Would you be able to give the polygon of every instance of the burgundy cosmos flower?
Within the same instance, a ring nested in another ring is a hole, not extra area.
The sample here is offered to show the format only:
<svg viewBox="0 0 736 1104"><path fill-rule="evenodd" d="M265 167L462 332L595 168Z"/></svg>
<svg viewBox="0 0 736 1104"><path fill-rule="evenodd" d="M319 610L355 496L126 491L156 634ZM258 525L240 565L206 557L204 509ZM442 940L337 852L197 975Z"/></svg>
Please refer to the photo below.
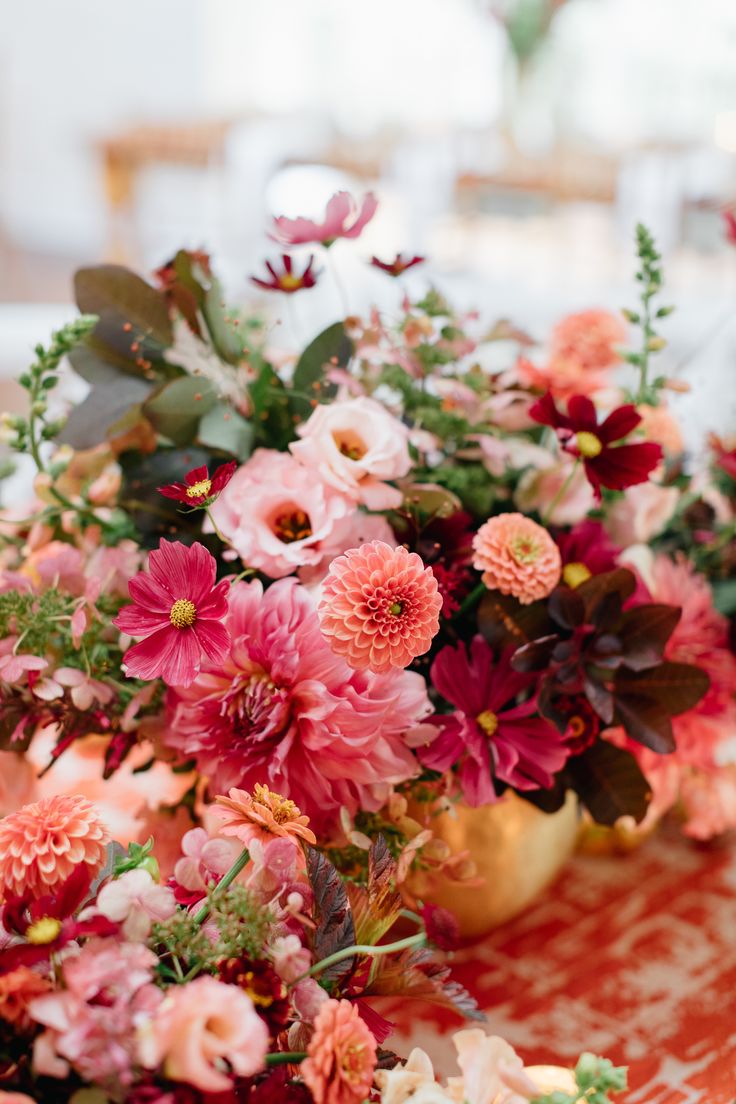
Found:
<svg viewBox="0 0 736 1104"><path fill-rule="evenodd" d="M429 746L417 750L423 765L443 772L457 765L464 795L471 806L493 803L498 797L494 782L496 778L520 790L531 790L551 787L555 773L561 769L570 753L563 736L549 722L538 715L535 695L518 705L516 698L535 684L535 678L512 671L510 660L513 649L507 650L496 664L492 648L479 636L475 636L467 650L465 645L444 647L438 654L431 668L431 681L439 693L457 709L454 713L431 717L432 723L440 728L440 733Z"/></svg>
<svg viewBox="0 0 736 1104"><path fill-rule="evenodd" d="M340 191L333 195L327 205L323 222L319 223L302 217L291 219L283 216L273 219L273 231L269 236L275 241L287 246L314 242L318 242L327 248L339 238L357 238L374 215L378 204L374 195L370 192L365 195L359 209L355 200L348 192Z"/></svg>
<svg viewBox="0 0 736 1104"><path fill-rule="evenodd" d="M621 550L612 541L601 523L591 519L585 519L566 532L555 533L555 540L560 551L562 562L562 583L574 589L592 576L614 570L617 565L617 558Z"/></svg>
<svg viewBox="0 0 736 1104"><path fill-rule="evenodd" d="M732 244L736 246L736 210L732 209L727 209L723 211L724 228L727 240Z"/></svg>
<svg viewBox="0 0 736 1104"><path fill-rule="evenodd" d="M395 259L390 262L385 262L374 256L371 259L370 264L374 267L378 268L393 277L398 277L411 268L426 261L423 256L416 255L410 258L405 259L401 253L397 253Z"/></svg>
<svg viewBox="0 0 736 1104"><path fill-rule="evenodd" d="M129 581L129 592L134 604L122 608L113 623L124 633L145 638L125 653L124 668L128 676L149 680L161 677L168 685L189 686L198 673L203 654L213 663L220 663L228 652L230 640L223 621L228 611L229 582L225 580L215 585L216 561L203 545L195 542L191 547L161 539L159 549L150 553L149 572L141 571Z"/></svg>
<svg viewBox="0 0 736 1104"><path fill-rule="evenodd" d="M603 422L599 423L595 406L586 395L574 395L569 399L567 416L558 410L551 393L547 393L530 407L529 413L534 420L555 429L565 451L582 460L588 478L597 497L601 497L600 486L620 490L646 481L652 471L662 459L663 453L660 445L649 442L618 445L613 444L629 435L642 421L633 404L622 406L613 411Z"/></svg>
<svg viewBox="0 0 736 1104"><path fill-rule="evenodd" d="M209 506L229 482L237 468L237 464L234 460L218 467L211 477L206 465L191 470L185 475L183 483L175 483L157 488L159 493L168 498L176 500L192 507Z"/></svg>
<svg viewBox="0 0 736 1104"><path fill-rule="evenodd" d="M254 276L250 277L252 283L265 290L292 294L299 290L315 286L319 273L313 271L314 255L310 255L308 262L302 273L298 274L294 271L293 260L288 254L282 254L281 259L282 272L277 271L276 266L266 259L264 263L271 278L265 279Z"/></svg>

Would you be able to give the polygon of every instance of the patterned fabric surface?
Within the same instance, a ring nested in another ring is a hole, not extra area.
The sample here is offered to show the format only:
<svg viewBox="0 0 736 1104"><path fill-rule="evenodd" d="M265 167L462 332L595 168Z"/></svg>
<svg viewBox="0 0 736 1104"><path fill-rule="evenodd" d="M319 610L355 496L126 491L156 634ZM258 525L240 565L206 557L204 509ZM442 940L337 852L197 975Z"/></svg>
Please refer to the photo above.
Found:
<svg viewBox="0 0 736 1104"><path fill-rule="evenodd" d="M576 856L547 895L523 915L455 958L454 973L487 1011L490 1030L506 1038L528 1063L572 1064L579 1051L588 1049L629 1066L630 1091L622 1096L626 1104L733 1104L736 1100L736 847L733 840L703 849L681 838L674 827L666 827L632 855L610 857ZM441 1073L455 1071L450 1035L460 1025L451 1013L425 1006L410 1009L406 1003L385 1010L400 1028L389 1044L402 1054L416 1044L428 1049Z"/></svg>

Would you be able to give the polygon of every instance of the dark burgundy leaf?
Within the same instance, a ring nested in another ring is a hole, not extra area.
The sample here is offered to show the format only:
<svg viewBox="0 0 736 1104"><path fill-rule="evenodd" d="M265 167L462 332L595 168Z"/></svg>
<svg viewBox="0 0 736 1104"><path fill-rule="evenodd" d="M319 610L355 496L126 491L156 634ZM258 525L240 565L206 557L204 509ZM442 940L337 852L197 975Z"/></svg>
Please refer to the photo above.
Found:
<svg viewBox="0 0 736 1104"><path fill-rule="evenodd" d="M659 754L670 754L676 747L669 713L660 702L651 698L634 694L616 695L616 707L614 716L617 723L622 724L630 738Z"/></svg>
<svg viewBox="0 0 736 1104"><path fill-rule="evenodd" d="M314 909L317 926L312 937L312 945L315 961L320 961L336 952L351 946L356 942L354 923L345 886L336 868L324 854L313 848L309 848L307 856L307 871L314 897ZM334 983L351 971L354 957L335 964L319 974L321 980Z"/></svg>
<svg viewBox="0 0 736 1104"><path fill-rule="evenodd" d="M583 623L585 618L585 604L581 596L574 590L568 587L560 586L555 589L550 596L548 602L549 613L555 622L563 628L571 630Z"/></svg>
<svg viewBox="0 0 736 1104"><path fill-rule="evenodd" d="M651 795L649 785L632 754L600 739L589 749L568 761L566 772L581 800L596 822L613 826L620 816L631 815L640 823L645 815Z"/></svg>
<svg viewBox="0 0 736 1104"><path fill-rule="evenodd" d="M548 667L558 640L557 636L548 636L522 646L515 651L511 660L511 665L515 671L522 673L544 670Z"/></svg>
<svg viewBox="0 0 736 1104"><path fill-rule="evenodd" d="M552 788L526 791L522 794L517 794L518 797L526 801L542 811L549 814L559 811L565 803L567 788L560 779L556 779Z"/></svg>
<svg viewBox="0 0 736 1104"><path fill-rule="evenodd" d="M511 596L503 595L498 591L489 591L482 599L478 608L477 617L478 630L491 645L503 647L514 644L520 646L539 639L547 634L553 626L550 623L545 602L537 602L524 606Z"/></svg>
<svg viewBox="0 0 736 1104"><path fill-rule="evenodd" d="M584 601L586 608L586 621L594 621L599 604L609 595L613 594L618 595L622 603L633 594L636 587L636 580L632 572L623 568L619 568L613 571L592 576L577 588L577 592Z"/></svg>
<svg viewBox="0 0 736 1104"><path fill-rule="evenodd" d="M667 715L672 716L682 713L695 706L708 691L710 684L709 678L705 671L695 665L676 663L668 661L644 671L630 671L623 669L617 673L615 681L615 692L617 697L633 695L645 697L658 702Z"/></svg>
<svg viewBox="0 0 736 1104"><path fill-rule="evenodd" d="M681 617L681 610L674 606L650 603L625 611L616 632L622 641L622 652L625 658L625 665L632 670L639 671L652 667L662 660L665 646Z"/></svg>
<svg viewBox="0 0 736 1104"><path fill-rule="evenodd" d="M612 694L605 685L593 678L590 674L586 674L583 681L585 695L597 714L606 725L610 725L613 721L614 711L614 702Z"/></svg>

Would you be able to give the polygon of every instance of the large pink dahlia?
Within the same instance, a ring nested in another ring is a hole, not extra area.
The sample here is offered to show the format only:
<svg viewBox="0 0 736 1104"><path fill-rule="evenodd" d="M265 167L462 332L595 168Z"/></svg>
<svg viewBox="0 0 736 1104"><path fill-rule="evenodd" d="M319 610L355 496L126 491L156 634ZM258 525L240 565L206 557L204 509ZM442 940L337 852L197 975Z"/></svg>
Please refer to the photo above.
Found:
<svg viewBox="0 0 736 1104"><path fill-rule="evenodd" d="M220 664L207 664L190 687L169 692L170 721L165 741L185 756L195 758L216 792L223 793L234 787L252 791L259 782L297 803L317 831L333 822L343 804L353 813L358 807L377 810L386 798L390 785L411 777L416 765L402 735L430 711L425 684L418 674L395 670L383 675L352 670L330 648L321 631L312 598L294 579L283 579L264 590L260 582L233 584L226 624L232 639L229 653Z"/></svg>

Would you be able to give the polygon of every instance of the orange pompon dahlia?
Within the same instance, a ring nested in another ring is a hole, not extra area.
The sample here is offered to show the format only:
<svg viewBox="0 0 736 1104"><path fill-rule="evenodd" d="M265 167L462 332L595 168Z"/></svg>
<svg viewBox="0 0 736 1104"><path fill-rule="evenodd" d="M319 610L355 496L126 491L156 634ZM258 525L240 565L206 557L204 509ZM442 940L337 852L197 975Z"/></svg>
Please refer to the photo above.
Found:
<svg viewBox="0 0 736 1104"><path fill-rule="evenodd" d="M442 600L434 574L416 553L410 553L403 547L393 548L382 541L372 541L333 560L323 586L323 597L318 608L321 628L333 651L344 658L351 667L380 673L408 666L414 658L427 652L438 629Z"/></svg>
<svg viewBox="0 0 736 1104"><path fill-rule="evenodd" d="M230 789L228 797L218 796L213 811L224 823L220 830L223 835L236 837L246 845L255 837L266 843L272 836L289 837L296 841L301 840L312 845L317 844L315 835L308 826L309 820L294 802L272 791L265 785L258 783L254 788L252 796L246 791L235 788Z"/></svg>
<svg viewBox="0 0 736 1104"><path fill-rule="evenodd" d="M314 1033L308 1047L308 1056L301 1066L301 1074L316 1104L361 1104L370 1094L376 1062L376 1041L365 1022L361 1019L357 1006L349 1001L331 999L323 1003L315 1020Z"/></svg>
<svg viewBox="0 0 736 1104"><path fill-rule="evenodd" d="M480 527L473 540L473 566L482 572L483 581L489 589L512 595L524 605L546 597L560 581L561 559L559 549L547 530L521 513L505 513L493 517Z"/></svg>
<svg viewBox="0 0 736 1104"><path fill-rule="evenodd" d="M57 795L24 806L0 821L0 894L42 896L67 880L78 866L85 865L91 880L104 865L109 834L94 805L79 795Z"/></svg>

